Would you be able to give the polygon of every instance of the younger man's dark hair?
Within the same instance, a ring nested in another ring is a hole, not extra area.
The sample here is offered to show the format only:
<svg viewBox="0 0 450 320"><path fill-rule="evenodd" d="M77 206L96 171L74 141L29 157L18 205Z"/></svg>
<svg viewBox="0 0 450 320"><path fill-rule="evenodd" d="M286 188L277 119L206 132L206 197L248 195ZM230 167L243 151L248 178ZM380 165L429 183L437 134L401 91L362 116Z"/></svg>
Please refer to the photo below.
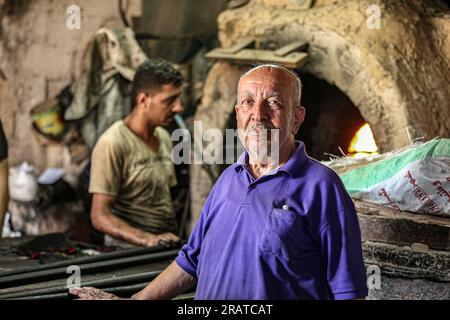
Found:
<svg viewBox="0 0 450 320"><path fill-rule="evenodd" d="M170 62L162 59L149 59L139 66L136 72L132 83L131 94L131 107L134 108L138 94L142 92L153 93L161 88L164 84L171 84L175 86L181 86L183 79L181 73L172 66Z"/></svg>

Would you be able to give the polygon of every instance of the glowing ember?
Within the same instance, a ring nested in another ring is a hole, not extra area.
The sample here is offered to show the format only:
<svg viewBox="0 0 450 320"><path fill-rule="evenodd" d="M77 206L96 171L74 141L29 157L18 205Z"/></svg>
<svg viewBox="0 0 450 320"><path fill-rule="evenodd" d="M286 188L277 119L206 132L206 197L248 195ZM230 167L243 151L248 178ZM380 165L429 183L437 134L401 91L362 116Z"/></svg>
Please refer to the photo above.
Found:
<svg viewBox="0 0 450 320"><path fill-rule="evenodd" d="M368 123L366 123L358 130L352 139L349 146L348 151L349 155L356 158L359 158L378 154L378 149L376 144L370 127Z"/></svg>

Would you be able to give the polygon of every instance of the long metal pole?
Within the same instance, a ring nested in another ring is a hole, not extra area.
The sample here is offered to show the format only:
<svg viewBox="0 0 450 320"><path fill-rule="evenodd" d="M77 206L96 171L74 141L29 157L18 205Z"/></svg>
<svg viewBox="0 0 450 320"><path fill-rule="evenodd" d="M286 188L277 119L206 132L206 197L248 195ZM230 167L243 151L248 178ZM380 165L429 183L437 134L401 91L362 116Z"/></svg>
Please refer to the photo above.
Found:
<svg viewBox="0 0 450 320"><path fill-rule="evenodd" d="M140 284L136 284L128 286L123 286L108 288L103 289L107 292L123 297L129 297L133 294L141 290L146 287L149 283L142 283ZM59 293L53 294L32 296L10 299L8 300L45 300L68 299L75 299L76 297L66 292L64 293ZM183 294L173 299L175 300L189 300L193 299L195 295L195 291L190 291Z"/></svg>
<svg viewBox="0 0 450 320"><path fill-rule="evenodd" d="M18 268L12 270L4 271L0 272L0 279L4 277L13 275L52 269L60 267L66 267L70 265L78 265L108 260L113 259L139 255L160 252L168 249L160 245L154 247L150 247L131 249L126 249L114 252L104 253L94 256L84 257L55 262L42 265L26 267Z"/></svg>
<svg viewBox="0 0 450 320"><path fill-rule="evenodd" d="M120 296L126 295L129 296L141 290L146 287L149 283L140 283L138 284L107 288L103 289L106 291ZM72 295L67 292L61 292L63 293L58 293L42 295L38 295L22 297L6 299L7 300L45 300L68 299L75 299L76 297Z"/></svg>
<svg viewBox="0 0 450 320"><path fill-rule="evenodd" d="M86 286L99 288L110 287L122 286L127 285L146 282L147 284L160 274L162 270L155 271L135 274L122 276L112 277L104 279L97 279L89 281L83 282L81 284L84 288ZM24 291L15 293L7 294L0 295L0 299L13 299L22 297L44 295L60 293L67 292L68 288L67 288L66 284L53 287L34 290Z"/></svg>
<svg viewBox="0 0 450 320"><path fill-rule="evenodd" d="M155 262L173 258L177 255L179 250L178 249L164 252L146 254L134 257L128 257L98 262L79 265L80 270L82 274L88 274L94 272L109 270L112 270L129 266L133 266L145 263ZM67 276L67 267L62 267L53 269L14 275L0 278L0 288L4 288L17 285L22 285L26 283L34 283L40 280L46 281Z"/></svg>

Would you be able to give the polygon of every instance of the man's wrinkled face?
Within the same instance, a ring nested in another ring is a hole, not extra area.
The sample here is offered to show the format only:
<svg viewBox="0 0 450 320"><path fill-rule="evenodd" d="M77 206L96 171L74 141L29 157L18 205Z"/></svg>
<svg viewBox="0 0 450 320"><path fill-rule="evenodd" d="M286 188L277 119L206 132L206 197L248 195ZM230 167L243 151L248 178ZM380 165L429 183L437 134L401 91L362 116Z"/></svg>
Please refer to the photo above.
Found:
<svg viewBox="0 0 450 320"><path fill-rule="evenodd" d="M171 84L162 85L160 90L152 94L148 94L145 105L146 107L146 112L151 123L156 126L165 126L169 125L173 122L175 113L178 113L182 111L182 106L180 96L181 96L182 88L179 86L174 86Z"/></svg>
<svg viewBox="0 0 450 320"><path fill-rule="evenodd" d="M266 151L269 156L272 153L280 151L282 147L289 143L294 143L294 137L304 118L304 109L297 105L295 105L298 99L299 93L295 86L296 79L285 71L281 69L269 67L263 67L250 72L240 79L237 104L235 108L237 117L237 125L241 132L240 138L246 149L251 153L258 155Z"/></svg>

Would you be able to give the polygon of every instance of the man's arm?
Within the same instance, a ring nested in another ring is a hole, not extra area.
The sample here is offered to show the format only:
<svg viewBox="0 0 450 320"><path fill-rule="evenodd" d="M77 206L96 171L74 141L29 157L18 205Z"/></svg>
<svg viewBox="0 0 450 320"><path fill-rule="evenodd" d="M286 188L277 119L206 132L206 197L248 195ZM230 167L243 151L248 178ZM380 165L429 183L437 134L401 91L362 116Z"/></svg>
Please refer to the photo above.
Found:
<svg viewBox="0 0 450 320"><path fill-rule="evenodd" d="M196 279L184 271L176 262L172 262L165 270L146 287L139 292L133 295L130 299L137 300L158 300L171 299L193 287L197 283ZM70 293L77 296L83 300L104 300L123 299L110 293L91 287L87 287L83 288L69 288Z"/></svg>
<svg viewBox="0 0 450 320"><path fill-rule="evenodd" d="M94 227L96 229L115 238L125 241L129 243L141 246L155 246L159 244L166 244L177 243L180 239L172 233L165 233L157 235L133 227L112 213L111 209L116 197L102 194L94 193L93 196L91 212L91 220Z"/></svg>
<svg viewBox="0 0 450 320"><path fill-rule="evenodd" d="M186 272L174 261L157 277L145 288L131 297L132 299L139 300L158 300L171 299L193 287L197 283L196 279Z"/></svg>
<svg viewBox="0 0 450 320"><path fill-rule="evenodd" d="M328 209L324 210L322 214L322 221L326 221L321 226L319 238L321 243L322 259L326 267L326 271L329 287L335 300L363 299L368 295L366 271L363 257L361 233L356 209L351 198L347 193L344 186L340 180L331 185L329 199L336 199L328 202Z"/></svg>

